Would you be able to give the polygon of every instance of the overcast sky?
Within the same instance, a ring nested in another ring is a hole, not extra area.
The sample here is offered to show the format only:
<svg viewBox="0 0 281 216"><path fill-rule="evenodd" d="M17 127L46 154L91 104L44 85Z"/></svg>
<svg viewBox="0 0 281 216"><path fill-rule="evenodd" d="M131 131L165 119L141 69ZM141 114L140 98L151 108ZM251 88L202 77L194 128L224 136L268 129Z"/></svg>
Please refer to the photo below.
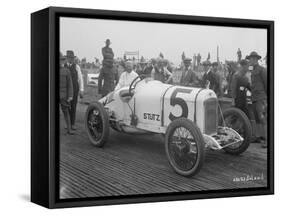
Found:
<svg viewBox="0 0 281 216"><path fill-rule="evenodd" d="M116 57L123 57L125 51L134 51L139 50L141 56L148 58L154 58L158 57L160 52L164 53L164 57L177 64L181 61L181 55L184 50L186 56L191 58L196 53L200 53L204 61L207 57L209 51L211 55L211 61L216 60L216 47L219 46L219 56L221 61L228 60L237 60L237 48L241 49L243 58L251 52L255 50L263 57L266 55L267 41L266 29L242 28L207 26L179 24L156 23L146 22L120 21L96 19L74 18L60 18L60 50L64 53L68 50L73 50L80 59L86 57L88 62L94 61L94 56L102 60L101 48L105 45L105 41L108 37L112 42L111 46Z"/></svg>

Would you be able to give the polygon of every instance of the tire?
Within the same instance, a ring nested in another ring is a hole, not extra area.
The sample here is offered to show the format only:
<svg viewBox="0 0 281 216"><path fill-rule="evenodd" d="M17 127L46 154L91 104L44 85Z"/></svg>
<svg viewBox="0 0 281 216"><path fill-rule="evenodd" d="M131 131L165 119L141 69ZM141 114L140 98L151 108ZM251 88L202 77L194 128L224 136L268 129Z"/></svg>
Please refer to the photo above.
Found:
<svg viewBox="0 0 281 216"><path fill-rule="evenodd" d="M223 111L223 118L222 120L222 116L219 121L219 125L223 126L223 119L225 119L225 120L232 116L235 117L239 118L243 125L243 129L239 130L236 129L238 128L233 127L230 125L224 125L231 128L237 131L244 139L244 140L241 145L240 145L236 147L235 146L223 148L225 152L234 155L238 155L246 151L250 144L252 135L252 129L250 121L245 113L241 110L237 108L231 107L232 108L227 108L227 109Z"/></svg>
<svg viewBox="0 0 281 216"><path fill-rule="evenodd" d="M88 106L85 117L85 125L88 136L92 144L97 147L103 147L106 142L109 136L109 118L107 113L105 109L101 103L97 102L93 102Z"/></svg>
<svg viewBox="0 0 281 216"><path fill-rule="evenodd" d="M191 121L185 118L180 118L171 122L167 129L165 137L165 148L168 160L170 164L175 171L177 173L186 177L190 177L198 173L202 166L204 161L205 153L204 140L201 132L199 128ZM181 135L177 137L173 135L179 128L183 128L191 134L193 138L195 145L191 144L192 142ZM190 150L196 146L196 154ZM185 168L182 165L186 166L189 165L191 166ZM172 141L173 138L176 138L177 140ZM179 155L180 159L176 159Z"/></svg>

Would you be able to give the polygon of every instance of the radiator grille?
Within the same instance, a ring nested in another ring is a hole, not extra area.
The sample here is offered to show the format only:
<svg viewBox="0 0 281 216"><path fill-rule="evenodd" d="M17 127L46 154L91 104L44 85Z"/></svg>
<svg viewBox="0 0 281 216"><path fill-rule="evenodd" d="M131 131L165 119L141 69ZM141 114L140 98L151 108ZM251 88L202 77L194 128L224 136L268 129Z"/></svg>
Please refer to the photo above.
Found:
<svg viewBox="0 0 281 216"><path fill-rule="evenodd" d="M205 115L205 126L204 130L205 134L209 134L207 135L213 134L217 132L218 122L218 103L216 98L209 98L211 99L207 99L204 103Z"/></svg>

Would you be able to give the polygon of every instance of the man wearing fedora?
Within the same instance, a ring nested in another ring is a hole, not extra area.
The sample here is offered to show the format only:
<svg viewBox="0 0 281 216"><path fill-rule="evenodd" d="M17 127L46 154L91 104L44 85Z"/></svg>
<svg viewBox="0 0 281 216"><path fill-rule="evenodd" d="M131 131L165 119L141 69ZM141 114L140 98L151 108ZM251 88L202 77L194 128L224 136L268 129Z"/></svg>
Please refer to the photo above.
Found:
<svg viewBox="0 0 281 216"><path fill-rule="evenodd" d="M223 92L222 91L222 79L218 72L218 64L217 62L213 62L212 65L208 60L204 62L203 61L203 66L206 67L206 68L209 67L209 68L204 74L202 78L202 87L211 89L215 92L218 97L222 96ZM204 66L204 65L208 64L208 66Z"/></svg>
<svg viewBox="0 0 281 216"><path fill-rule="evenodd" d="M185 58L183 61L184 66L183 67L182 75L181 77L180 84L184 86L196 87L198 84L198 82L197 77L195 73L191 68L191 61L193 61L189 58Z"/></svg>
<svg viewBox="0 0 281 216"><path fill-rule="evenodd" d="M71 50L67 50L66 54L68 63L68 68L70 72L72 80L73 88L73 98L71 102L70 110L71 128L72 130L76 130L75 124L76 116L76 110L78 99L78 95L80 95L80 97L83 97L84 87L83 79L81 70L78 64L75 63L75 56L73 51Z"/></svg>
<svg viewBox="0 0 281 216"><path fill-rule="evenodd" d="M249 61L249 65L250 65L249 69L251 72L251 85L252 83L251 90L252 96L253 110L256 122L257 128L260 128L261 132L261 134L263 134L264 143L262 145L263 149L267 147L267 72L265 68L260 65L258 61L262 58L261 57L257 52L253 51L246 57Z"/></svg>
<svg viewBox="0 0 281 216"><path fill-rule="evenodd" d="M203 67L203 71L204 73L201 79L201 87L203 88L207 88L205 87L209 86L209 81L207 80L207 76L208 74L211 70L211 62L207 60L202 62Z"/></svg>
<svg viewBox="0 0 281 216"><path fill-rule="evenodd" d="M147 64L147 62L144 58L143 56L142 56L139 63L137 64L136 71L137 74L142 75L144 74L144 71Z"/></svg>
<svg viewBox="0 0 281 216"><path fill-rule="evenodd" d="M60 105L62 112L63 113L66 125L67 133L68 134L72 135L73 133L71 130L70 111L70 104L73 98L73 90L72 79L70 73L70 71L64 66L67 58L60 53L60 85L59 89L60 95Z"/></svg>

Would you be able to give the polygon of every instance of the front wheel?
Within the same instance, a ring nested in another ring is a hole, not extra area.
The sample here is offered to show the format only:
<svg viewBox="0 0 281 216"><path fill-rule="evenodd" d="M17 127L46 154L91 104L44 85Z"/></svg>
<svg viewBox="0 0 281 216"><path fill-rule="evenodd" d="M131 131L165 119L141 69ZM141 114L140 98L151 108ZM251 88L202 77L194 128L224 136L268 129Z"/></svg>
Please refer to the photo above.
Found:
<svg viewBox="0 0 281 216"><path fill-rule="evenodd" d="M169 162L172 167L178 174L189 177L196 174L201 168L203 164L204 160L205 153L204 148L204 142L202 134L197 126L191 121L185 118L180 118L175 120L168 126L165 137L165 146L166 152Z"/></svg>
<svg viewBox="0 0 281 216"><path fill-rule="evenodd" d="M233 129L237 132L242 136L244 140L243 142L228 146L228 147L224 148L225 152L226 152L233 155L238 155L246 151L249 146L251 140L252 134L252 129L251 124L246 114L241 110L237 108L232 107L223 111L222 116L219 121L219 125L228 127Z"/></svg>
<svg viewBox="0 0 281 216"><path fill-rule="evenodd" d="M85 125L88 136L93 145L98 147L102 147L106 142L109 136L109 120L108 115L105 109L101 103L97 102L92 102L88 107L86 112L85 121Z"/></svg>

